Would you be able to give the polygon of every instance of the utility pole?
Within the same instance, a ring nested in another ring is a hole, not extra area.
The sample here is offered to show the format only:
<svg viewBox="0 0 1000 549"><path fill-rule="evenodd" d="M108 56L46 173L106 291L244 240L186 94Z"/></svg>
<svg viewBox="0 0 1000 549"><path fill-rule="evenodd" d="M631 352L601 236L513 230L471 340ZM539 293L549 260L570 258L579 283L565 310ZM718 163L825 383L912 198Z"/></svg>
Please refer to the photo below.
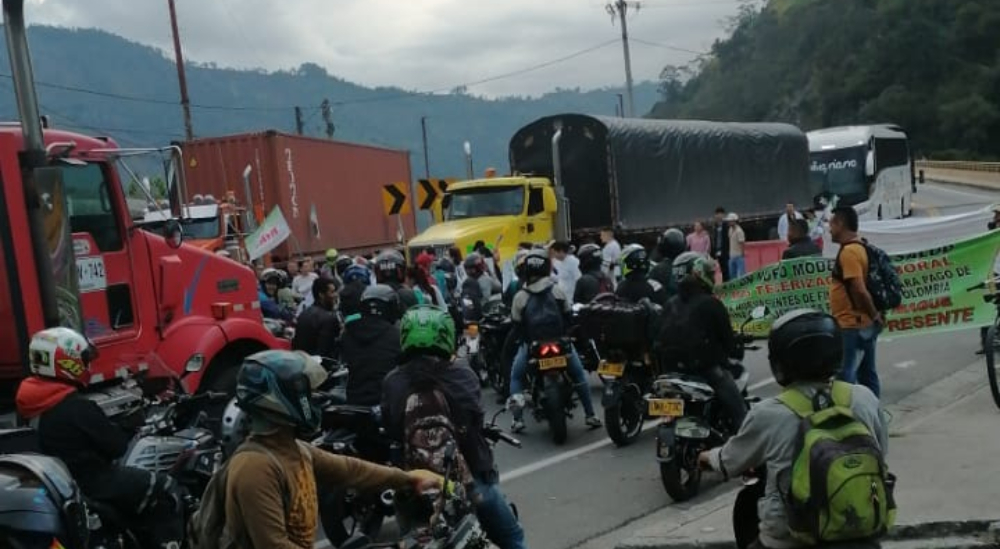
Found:
<svg viewBox="0 0 1000 549"><path fill-rule="evenodd" d="M168 0L169 14L170 16L176 64L177 68L185 130L186 139L189 141L193 140L193 131L188 92L183 58L179 34L174 0Z"/></svg>
<svg viewBox="0 0 1000 549"><path fill-rule="evenodd" d="M625 67L627 100L625 116L630 118L634 116L634 104L633 83L629 45L627 25L627 13L631 3L624 0L615 0L614 4L608 4L606 8L608 12L612 17L613 22L616 15L620 18L622 34L623 48ZM637 2L631 2L632 6L637 12L640 4Z"/></svg>
<svg viewBox="0 0 1000 549"><path fill-rule="evenodd" d="M429 158L428 149L427 131L426 120L427 116L422 116L420 120L421 122L422 138L423 152L425 168L425 178L430 180Z"/></svg>
<svg viewBox="0 0 1000 549"><path fill-rule="evenodd" d="M304 134L304 124L302 110L300 106L294 107L296 127L296 133L300 136Z"/></svg>

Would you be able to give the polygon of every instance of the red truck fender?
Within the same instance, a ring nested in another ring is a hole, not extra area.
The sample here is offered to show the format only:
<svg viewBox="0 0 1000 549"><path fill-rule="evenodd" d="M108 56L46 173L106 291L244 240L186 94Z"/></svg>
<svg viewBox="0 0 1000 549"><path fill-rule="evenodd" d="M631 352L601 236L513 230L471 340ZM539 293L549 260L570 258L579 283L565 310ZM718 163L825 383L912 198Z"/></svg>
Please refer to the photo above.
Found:
<svg viewBox="0 0 1000 549"><path fill-rule="evenodd" d="M289 341L276 338L258 321L242 318L231 318L218 322L204 321L178 322L167 331L158 353L167 364L174 365L181 374L189 362L200 361L200 370L184 377L185 388L192 392L202 389L230 392L239 365L243 358L257 352L268 349L290 349ZM175 342L185 342L181 346Z"/></svg>

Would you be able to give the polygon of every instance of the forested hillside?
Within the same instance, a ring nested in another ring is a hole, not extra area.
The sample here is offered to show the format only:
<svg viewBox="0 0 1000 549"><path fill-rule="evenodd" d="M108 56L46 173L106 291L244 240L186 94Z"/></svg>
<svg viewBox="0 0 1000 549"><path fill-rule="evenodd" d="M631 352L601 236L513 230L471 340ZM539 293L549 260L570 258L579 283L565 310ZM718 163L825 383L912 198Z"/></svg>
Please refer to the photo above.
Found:
<svg viewBox="0 0 1000 549"><path fill-rule="evenodd" d="M909 130L917 153L936 158L1000 159L1000 2L993 0L771 0L763 9L747 3L734 23L732 36L715 44L711 54L692 67L666 67L660 87L664 95L653 111L654 117L752 121L786 121L808 129L845 124L895 122Z"/></svg>

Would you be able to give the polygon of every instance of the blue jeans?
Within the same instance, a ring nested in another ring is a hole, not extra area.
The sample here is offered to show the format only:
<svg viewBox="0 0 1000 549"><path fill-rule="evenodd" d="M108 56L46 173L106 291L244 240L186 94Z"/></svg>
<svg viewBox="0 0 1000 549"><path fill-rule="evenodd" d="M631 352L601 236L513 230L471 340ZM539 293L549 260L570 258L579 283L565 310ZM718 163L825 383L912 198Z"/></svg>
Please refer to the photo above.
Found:
<svg viewBox="0 0 1000 549"><path fill-rule="evenodd" d="M476 501L476 515L483 529L490 541L501 549L526 549L524 532L507 501L499 489L496 483L487 482L478 478L474 478L474 485L472 493L473 501Z"/></svg>
<svg viewBox="0 0 1000 549"><path fill-rule="evenodd" d="M587 418L592 417L595 413L590 393L589 385L584 368L575 348L571 347L569 357L569 374L573 381ZM510 395L516 395L523 392L523 385L528 362L528 348L527 344L522 344L515 355L511 371L510 388ZM519 409L515 414L516 419L521 420L521 412Z"/></svg>
<svg viewBox="0 0 1000 549"><path fill-rule="evenodd" d="M839 377L843 381L868 387L878 398L880 394L880 383L876 368L876 355L877 339L882 327L874 323L870 326L859 329L842 329L844 350L842 370Z"/></svg>
<svg viewBox="0 0 1000 549"><path fill-rule="evenodd" d="M738 257L729 257L729 279L734 280L743 276L746 274L745 269L745 259L742 255Z"/></svg>

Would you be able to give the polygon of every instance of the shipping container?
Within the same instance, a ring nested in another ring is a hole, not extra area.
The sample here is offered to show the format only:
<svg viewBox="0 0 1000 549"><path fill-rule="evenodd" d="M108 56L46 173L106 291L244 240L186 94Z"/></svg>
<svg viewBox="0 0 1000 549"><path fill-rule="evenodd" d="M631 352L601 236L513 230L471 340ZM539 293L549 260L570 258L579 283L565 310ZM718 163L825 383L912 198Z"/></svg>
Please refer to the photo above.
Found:
<svg viewBox="0 0 1000 549"><path fill-rule="evenodd" d="M274 131L261 132L201 139L182 144L186 181L186 194L189 199L195 194L210 194L221 200L228 190L234 192L238 202L266 216L277 204L290 227L293 236L272 252L273 256L320 255L329 248L355 253L363 253L395 245L401 228L404 241L417 233L412 213L400 217L384 215L382 190L385 185L402 181L410 189L411 171L408 152L351 143L289 135ZM250 201L246 196L244 174L249 166Z"/></svg>

